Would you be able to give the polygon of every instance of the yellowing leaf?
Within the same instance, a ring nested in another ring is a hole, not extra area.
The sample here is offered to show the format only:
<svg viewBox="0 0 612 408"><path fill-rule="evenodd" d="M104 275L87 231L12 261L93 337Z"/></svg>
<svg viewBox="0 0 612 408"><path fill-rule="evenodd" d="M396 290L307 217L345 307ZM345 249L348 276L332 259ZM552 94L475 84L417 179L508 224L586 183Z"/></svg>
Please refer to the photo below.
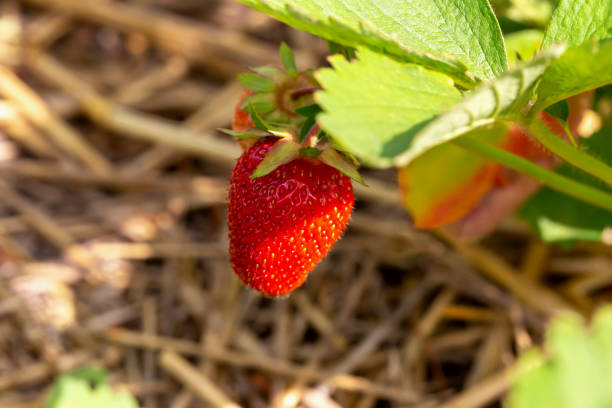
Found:
<svg viewBox="0 0 612 408"><path fill-rule="evenodd" d="M398 174L403 204L413 217L415 226L419 228L434 228L452 223L462 218L475 208L479 201L493 186L499 173L499 165L452 144L447 143L435 147L416 159L408 165L399 169ZM496 144L502 144L506 137L507 128L503 125L498 125L492 128L482 128L471 132L465 137L484 139Z"/></svg>
<svg viewBox="0 0 612 408"><path fill-rule="evenodd" d="M517 366L519 377L512 386L506 406L513 408L606 408L612 406L612 389L609 385L612 372L612 307L604 306L597 311L592 321L590 329L586 328L583 319L577 315L567 314L557 317L546 331L546 354L536 349L528 350L520 359Z"/></svg>

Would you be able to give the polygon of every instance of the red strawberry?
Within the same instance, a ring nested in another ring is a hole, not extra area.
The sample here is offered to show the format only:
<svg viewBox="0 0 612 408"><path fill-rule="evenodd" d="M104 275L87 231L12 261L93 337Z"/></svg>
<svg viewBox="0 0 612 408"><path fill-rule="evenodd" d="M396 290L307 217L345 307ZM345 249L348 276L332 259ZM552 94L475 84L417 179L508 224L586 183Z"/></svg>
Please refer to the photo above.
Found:
<svg viewBox="0 0 612 408"><path fill-rule="evenodd" d="M272 147L280 139L269 137L257 142L242 155L235 166L230 183L228 210L228 217L230 241L230 257L235 272L242 281L252 288L269 296L283 296L303 284L308 274L327 253L340 236L348 223L354 202L353 190L350 179L339 171L315 158L299 156L286 164L281 165L265 176L250 178L254 171Z"/></svg>

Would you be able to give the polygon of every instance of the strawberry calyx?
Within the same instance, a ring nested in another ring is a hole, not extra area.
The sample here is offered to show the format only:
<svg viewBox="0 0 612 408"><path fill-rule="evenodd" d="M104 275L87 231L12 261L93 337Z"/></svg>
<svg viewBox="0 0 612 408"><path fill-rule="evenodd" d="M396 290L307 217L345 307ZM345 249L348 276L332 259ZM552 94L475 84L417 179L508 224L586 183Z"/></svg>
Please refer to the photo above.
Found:
<svg viewBox="0 0 612 408"><path fill-rule="evenodd" d="M321 88L314 76L314 69L298 72L293 52L284 42L280 48L280 56L284 69L268 66L251 68L252 73L239 74L237 79L247 90L241 99L239 108L251 115L254 125L259 128L256 115L262 120L276 126L284 126L288 125L298 127L305 121L304 116L299 113L299 109L314 104L313 94Z"/></svg>
<svg viewBox="0 0 612 408"><path fill-rule="evenodd" d="M358 173L356 160L345 153L340 152L316 122L316 116L322 110L314 101L314 94L320 87L313 74L313 70L299 72L296 67L294 54L284 42L279 50L284 69L268 66L251 68L252 73L238 74L238 80L246 89L236 109L232 130L222 129L219 130L234 137L245 151L259 140L270 138L278 139L252 174L252 178L265 176L280 166L300 157L322 162L336 169L350 178L363 184L363 180Z"/></svg>
<svg viewBox="0 0 612 408"><path fill-rule="evenodd" d="M312 131L313 136L307 136L300 144L295 133L283 133L282 135L278 132L270 133L263 138L273 138L277 139L276 143L272 146L255 170L251 175L252 179L264 176L275 170L279 167L292 161L298 158L305 158L309 160L322 162L334 168L347 176L353 180L365 185L357 169L357 165L348 157L334 148L327 140L320 141L319 135L323 132L316 125ZM260 137L255 140L263 139Z"/></svg>

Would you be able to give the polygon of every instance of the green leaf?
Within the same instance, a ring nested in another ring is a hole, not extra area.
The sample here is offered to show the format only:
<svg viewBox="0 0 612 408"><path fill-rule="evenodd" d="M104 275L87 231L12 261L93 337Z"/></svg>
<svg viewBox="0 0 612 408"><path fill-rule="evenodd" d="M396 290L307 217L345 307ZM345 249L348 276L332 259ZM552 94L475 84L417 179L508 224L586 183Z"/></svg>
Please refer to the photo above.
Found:
<svg viewBox="0 0 612 408"><path fill-rule="evenodd" d="M253 67L249 68L251 71L255 72L255 73L268 78L272 80L275 80L282 77L284 74L282 70L276 67L272 66L261 66L257 67Z"/></svg>
<svg viewBox="0 0 612 408"><path fill-rule="evenodd" d="M527 26L545 26L550 20L553 10L555 0L491 0L492 4L498 15L511 20L516 24L521 23Z"/></svg>
<svg viewBox="0 0 612 408"><path fill-rule="evenodd" d="M403 166L433 147L451 140L479 127L493 124L497 121L507 119L512 120L519 114L531 95L533 87L551 61L560 56L563 48L559 46L541 53L533 59L516 67L493 80L482 84L451 110L439 116L420 131L414 138L409 146L405 151L394 158L393 164L397 166Z"/></svg>
<svg viewBox="0 0 612 408"><path fill-rule="evenodd" d="M571 46L579 45L592 38L603 39L612 37L612 2L609 0L560 0L558 5L546 30L542 44L542 48L547 48L556 43L565 43Z"/></svg>
<svg viewBox="0 0 612 408"><path fill-rule="evenodd" d="M291 161L297 157L302 146L288 139L281 139L272 146L264 158L259 164L255 170L251 175L251 178L255 178L264 176L270 173L280 166Z"/></svg>
<svg viewBox="0 0 612 408"><path fill-rule="evenodd" d="M612 83L612 40L606 40L601 42L591 41L576 47L568 48L564 54L557 60L552 62L542 76L538 89L538 99L533 109L536 113L552 104L588 90L596 88Z"/></svg>
<svg viewBox="0 0 612 408"><path fill-rule="evenodd" d="M548 188L543 188L520 209L520 214L545 241L552 242L569 242L580 240L602 242L605 228L612 228L612 212L607 211L591 205ZM612 135L612 129L604 128L599 132L582 141L582 147L591 154L602 159L605 163L612 164L612 143L609 142ZM568 164L564 164L558 168L556 172L602 189L612 190L593 177L577 170Z"/></svg>
<svg viewBox="0 0 612 408"><path fill-rule="evenodd" d="M280 55L282 63L285 68L289 74L297 74L297 68L295 59L294 54L290 47L284 42L280 45Z"/></svg>
<svg viewBox="0 0 612 408"><path fill-rule="evenodd" d="M497 75L506 68L506 55L499 25L487 0L408 0L238 0L243 3L266 13L294 27L348 47L367 46L377 51L383 51L404 61L423 65L431 69L447 73L460 83L467 85L474 82L465 74L465 65L469 68L471 74L486 79Z"/></svg>
<svg viewBox="0 0 612 408"><path fill-rule="evenodd" d="M508 57L508 62L511 68L521 61L526 61L531 59L539 49L543 36L543 32L535 29L531 29L527 30L523 30L515 32L505 36L505 40Z"/></svg>
<svg viewBox="0 0 612 408"><path fill-rule="evenodd" d="M554 374L554 368L546 364L545 358L539 350L535 349L529 349L522 355L517 364L517 371L523 373L518 381L513 384L509 397L509 408L553 408L562 407L561 393L557 392L534 392L534 390L553 390L557 387Z"/></svg>
<svg viewBox="0 0 612 408"><path fill-rule="evenodd" d="M47 398L44 408L72 408L76 407L97 408L139 408L136 401L126 390L114 391L106 382L106 375L104 371L87 369L88 370L79 370L75 372L62 375L55 383Z"/></svg>
<svg viewBox="0 0 612 408"><path fill-rule="evenodd" d="M336 55L329 59L334 69L327 68L318 71L316 77L325 90L315 93L315 99L325 111L317 117L319 123L333 138L335 143L343 150L350 152L371 166L388 167L392 165L396 156L409 148L414 135L443 110L447 109L460 100L461 96L449 77L413 64L403 64L389 57L378 54L366 48L358 49L358 59L351 63L342 56Z"/></svg>
<svg viewBox="0 0 612 408"><path fill-rule="evenodd" d="M512 387L509 397L508 407L515 408L609 408L612 404L612 388L608 385L612 371L612 308L608 306L601 309L596 313L590 333L585 329L583 320L577 315L567 314L555 319L547 332L546 347L549 357L547 362L539 351L531 350L521 358L518 365L522 374Z"/></svg>
<svg viewBox="0 0 612 408"><path fill-rule="evenodd" d="M546 242L575 242L576 240L585 241L602 242L602 231L595 227L593 228L579 228L563 223L558 222L545 216L538 216L536 220L535 219L536 227L542 240ZM557 202L559 205L564 206L563 200Z"/></svg>
<svg viewBox="0 0 612 408"><path fill-rule="evenodd" d="M274 81L263 77L259 75L253 74L244 73L237 75L237 80L246 88L254 91L261 92L272 92L275 86Z"/></svg>

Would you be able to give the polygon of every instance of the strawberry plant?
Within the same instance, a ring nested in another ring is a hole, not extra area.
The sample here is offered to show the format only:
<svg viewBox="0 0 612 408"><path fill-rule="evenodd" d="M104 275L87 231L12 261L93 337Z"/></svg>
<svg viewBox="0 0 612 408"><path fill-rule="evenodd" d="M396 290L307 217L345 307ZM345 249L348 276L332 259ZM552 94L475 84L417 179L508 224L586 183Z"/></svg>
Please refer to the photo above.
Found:
<svg viewBox="0 0 612 408"><path fill-rule="evenodd" d="M248 90L238 107L233 135L240 139L274 137L293 139L306 148L313 148L320 140L346 164L354 159L371 168L397 168L402 202L418 228L433 228L450 225L464 234L482 235L517 210L544 239L554 241L591 240L605 241L612 214L612 158L609 133L602 132L588 139L580 137L578 128L594 97L593 91L612 83L612 4L605 0L560 0L544 31L528 30L504 36L494 12L488 0L428 1L371 0L319 1L295 0L238 0L285 23L330 41L329 66L299 74L286 45L281 52L286 71L264 66L239 78Z"/></svg>
<svg viewBox="0 0 612 408"><path fill-rule="evenodd" d="M595 313L589 330L585 330L584 323L579 315L567 314L559 317L554 320L547 332L545 354L536 349L527 350L520 359L516 367L517 378L509 394L508 403L509 408L528 408L532 407L545 408L576 408L580 407L603 408L612 406L612 390L609 386L609 379L612 372L612 309L608 306L602 308Z"/></svg>
<svg viewBox="0 0 612 408"><path fill-rule="evenodd" d="M283 296L303 283L307 275L324 256L342 233L348 222L354 201L350 179L339 171L317 159L305 156L296 158L261 177L251 177L269 157L274 157L275 151L289 150L294 142L285 140L278 141L273 138L266 138L256 143L244 153L236 165L231 179L228 205L230 238L230 258L235 271L243 282L269 296ZM295 143L295 150L301 145Z"/></svg>
<svg viewBox="0 0 612 408"><path fill-rule="evenodd" d="M240 74L239 79L246 89L236 107L231 130L224 131L236 137L244 151L234 169L230 184L228 207L228 218L230 241L230 260L237 275L248 286L268 296L283 296L299 286L340 237L348 222L353 207L354 197L350 178L362 183L351 157L335 149L333 142L316 123L315 116L320 111L312 96L319 86L311 71L298 72L292 51L284 43L280 48L284 70L267 67L255 69L255 74Z"/></svg>

